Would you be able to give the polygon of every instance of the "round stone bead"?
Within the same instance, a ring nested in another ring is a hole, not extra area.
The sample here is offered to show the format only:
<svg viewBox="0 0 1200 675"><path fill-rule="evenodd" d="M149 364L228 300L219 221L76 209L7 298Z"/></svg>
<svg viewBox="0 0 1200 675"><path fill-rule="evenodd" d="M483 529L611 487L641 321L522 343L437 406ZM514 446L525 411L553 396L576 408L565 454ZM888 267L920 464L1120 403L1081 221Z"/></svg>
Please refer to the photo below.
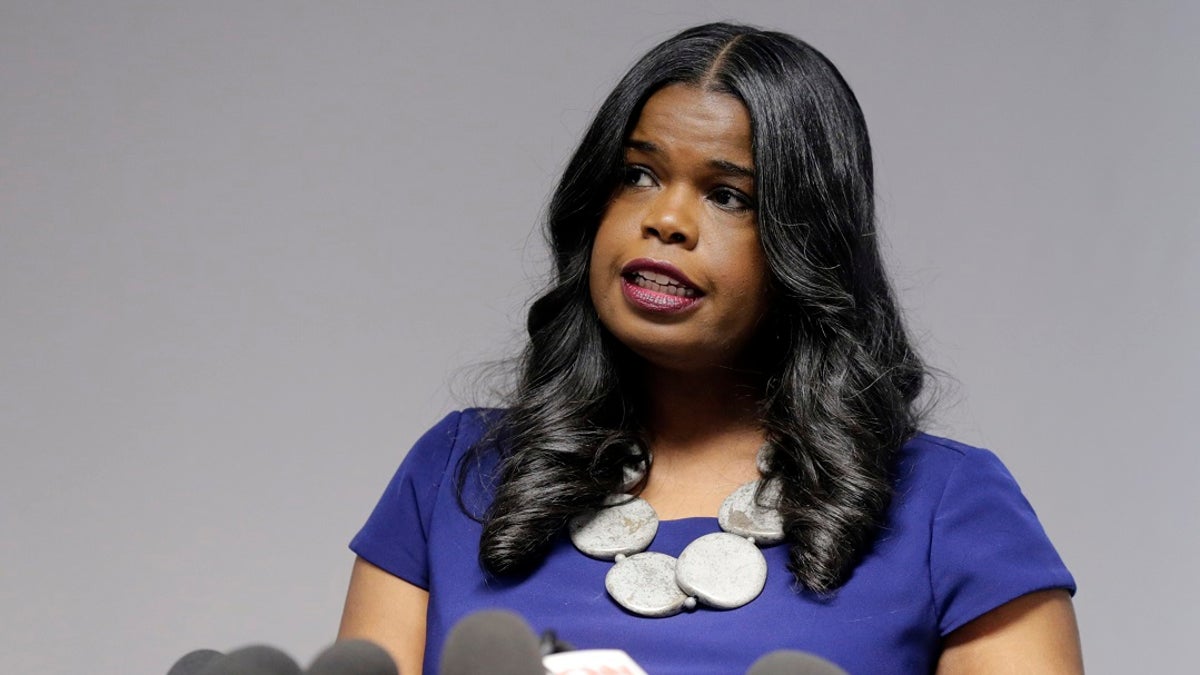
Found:
<svg viewBox="0 0 1200 675"><path fill-rule="evenodd" d="M770 470L770 461L773 450L769 444L764 444L758 451L756 455L756 466L761 474L766 475Z"/></svg>
<svg viewBox="0 0 1200 675"><path fill-rule="evenodd" d="M761 481L752 481L741 486L725 499L718 512L718 519L720 527L727 532L746 537L752 537L758 545L772 545L785 540L782 515L776 510L780 497L780 489L777 481L772 480L767 483L762 496L764 506L755 501L755 494Z"/></svg>
<svg viewBox="0 0 1200 675"><path fill-rule="evenodd" d="M639 485L645 476L645 464L635 466L626 465L623 469L623 474L622 483L620 488L622 492L627 492L633 490Z"/></svg>
<svg viewBox="0 0 1200 675"><path fill-rule="evenodd" d="M658 528L658 519L651 505L641 498L620 494L608 496L605 500L606 507L571 518L568 525L569 535L575 546L586 555L603 560L613 560L619 554L629 555L645 550L653 540Z"/></svg>
<svg viewBox="0 0 1200 675"><path fill-rule="evenodd" d="M605 586L610 596L625 609L633 613L649 617L665 617L680 613L689 598L681 591L676 582L676 559L668 555L654 552L643 552L619 560L608 572L605 579Z"/></svg>
<svg viewBox="0 0 1200 675"><path fill-rule="evenodd" d="M685 594L696 596L702 604L721 609L731 609L745 605L760 594L765 584L767 572L766 560L759 549L746 538L725 532L707 534L696 539L683 550L676 564L676 582Z"/></svg>

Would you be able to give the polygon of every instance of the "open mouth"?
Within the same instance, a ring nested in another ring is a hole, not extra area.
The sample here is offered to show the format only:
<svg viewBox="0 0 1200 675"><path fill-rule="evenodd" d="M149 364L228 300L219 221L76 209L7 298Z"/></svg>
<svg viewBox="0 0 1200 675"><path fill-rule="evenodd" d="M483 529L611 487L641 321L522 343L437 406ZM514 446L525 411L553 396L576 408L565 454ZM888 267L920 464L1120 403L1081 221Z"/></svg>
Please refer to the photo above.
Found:
<svg viewBox="0 0 1200 675"><path fill-rule="evenodd" d="M680 270L671 263L647 258L639 258L626 264L621 273L622 287L623 292L628 301L641 310L657 314L674 314L688 310L701 301L705 294Z"/></svg>
<svg viewBox="0 0 1200 675"><path fill-rule="evenodd" d="M652 291L678 297L688 298L697 297L700 292L680 281L662 273L649 270L637 270L630 273L625 274L624 278L634 285Z"/></svg>

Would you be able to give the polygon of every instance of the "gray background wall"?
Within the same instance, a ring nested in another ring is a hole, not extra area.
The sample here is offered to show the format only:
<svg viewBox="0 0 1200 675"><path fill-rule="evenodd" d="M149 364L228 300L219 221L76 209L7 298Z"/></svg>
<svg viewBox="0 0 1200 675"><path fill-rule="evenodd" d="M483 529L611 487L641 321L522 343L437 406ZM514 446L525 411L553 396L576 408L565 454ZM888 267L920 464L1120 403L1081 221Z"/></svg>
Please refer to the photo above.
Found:
<svg viewBox="0 0 1200 675"><path fill-rule="evenodd" d="M451 387L477 363L509 353L519 341L522 307L545 269L536 223L553 180L602 96L638 54L687 24L733 17L796 33L833 58L861 97L877 150L881 220L902 297L929 358L958 380L940 411L937 430L996 449L1016 474L1081 585L1077 606L1091 672L1180 672L1200 616L1196 427L1200 291L1200 6L1190 2L952 2L607 3L5 2L0 5L0 646L7 672L159 673L190 648L269 641L307 660L334 637L352 556L345 547L412 440L449 408L463 404Z"/></svg>

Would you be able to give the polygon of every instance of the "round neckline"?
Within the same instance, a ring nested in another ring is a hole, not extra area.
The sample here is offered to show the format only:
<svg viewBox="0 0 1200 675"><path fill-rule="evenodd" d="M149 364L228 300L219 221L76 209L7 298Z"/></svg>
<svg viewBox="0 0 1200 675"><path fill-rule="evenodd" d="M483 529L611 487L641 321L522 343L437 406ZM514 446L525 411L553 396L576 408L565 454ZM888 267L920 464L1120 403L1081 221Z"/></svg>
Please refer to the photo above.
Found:
<svg viewBox="0 0 1200 675"><path fill-rule="evenodd" d="M715 522L719 520L717 516L689 516L685 517L670 519L659 519L659 526L678 523L682 524L702 522L706 523Z"/></svg>

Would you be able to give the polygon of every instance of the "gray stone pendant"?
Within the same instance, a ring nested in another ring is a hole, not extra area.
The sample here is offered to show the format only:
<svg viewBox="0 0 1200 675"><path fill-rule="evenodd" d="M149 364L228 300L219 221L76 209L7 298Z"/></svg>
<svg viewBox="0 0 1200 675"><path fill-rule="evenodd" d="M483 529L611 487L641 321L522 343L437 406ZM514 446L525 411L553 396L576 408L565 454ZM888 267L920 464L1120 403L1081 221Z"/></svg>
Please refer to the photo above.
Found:
<svg viewBox="0 0 1200 675"><path fill-rule="evenodd" d="M627 557L619 556L615 565L610 569L605 578L605 586L610 596L621 606L632 613L655 618L671 616L686 608L691 609L695 607L696 599L687 596L676 583L676 559L668 555L655 552L643 552Z"/></svg>
<svg viewBox="0 0 1200 675"><path fill-rule="evenodd" d="M761 551L749 540L743 537L725 532L719 532L702 536L690 543L681 553L676 564L676 582L684 593L694 596L705 605L721 609L732 609L747 604L758 596L764 588L767 575L767 563Z"/></svg>
<svg viewBox="0 0 1200 675"><path fill-rule="evenodd" d="M756 545L771 545L784 541L783 520L777 509L782 494L777 480L771 480L763 486L760 500L754 499L762 481L752 481L739 487L721 503L717 521L723 531L700 536L685 547L678 559L658 552L644 552L654 540L660 521L649 502L627 493L607 496L602 507L576 516L568 522L569 535L576 548L592 558L617 561L605 576L605 587L614 601L631 613L649 617L668 617L701 604L718 609L733 609L751 602L764 590L768 563ZM645 477L651 460L648 456L637 466L625 466L622 490L636 490ZM757 458L760 473L768 474L769 446L764 445Z"/></svg>
<svg viewBox="0 0 1200 675"><path fill-rule="evenodd" d="M604 508L582 514L571 519L568 524L569 535L574 545L586 555L603 560L613 560L619 555L629 555L643 551L649 546L657 533L658 519L652 506L641 498L623 494L606 496Z"/></svg>
<svg viewBox="0 0 1200 675"><path fill-rule="evenodd" d="M623 469L623 475L620 492L625 493L633 492L646 476L646 468L650 460L648 456L645 463L635 466L626 465Z"/></svg>
<svg viewBox="0 0 1200 675"><path fill-rule="evenodd" d="M755 494L761 481L755 480L742 485L723 501L718 514L719 525L724 531L745 537L753 538L755 545L773 545L785 540L782 517L777 508L780 498L780 490L778 482L774 480L767 482L763 491L761 504L755 501Z"/></svg>

